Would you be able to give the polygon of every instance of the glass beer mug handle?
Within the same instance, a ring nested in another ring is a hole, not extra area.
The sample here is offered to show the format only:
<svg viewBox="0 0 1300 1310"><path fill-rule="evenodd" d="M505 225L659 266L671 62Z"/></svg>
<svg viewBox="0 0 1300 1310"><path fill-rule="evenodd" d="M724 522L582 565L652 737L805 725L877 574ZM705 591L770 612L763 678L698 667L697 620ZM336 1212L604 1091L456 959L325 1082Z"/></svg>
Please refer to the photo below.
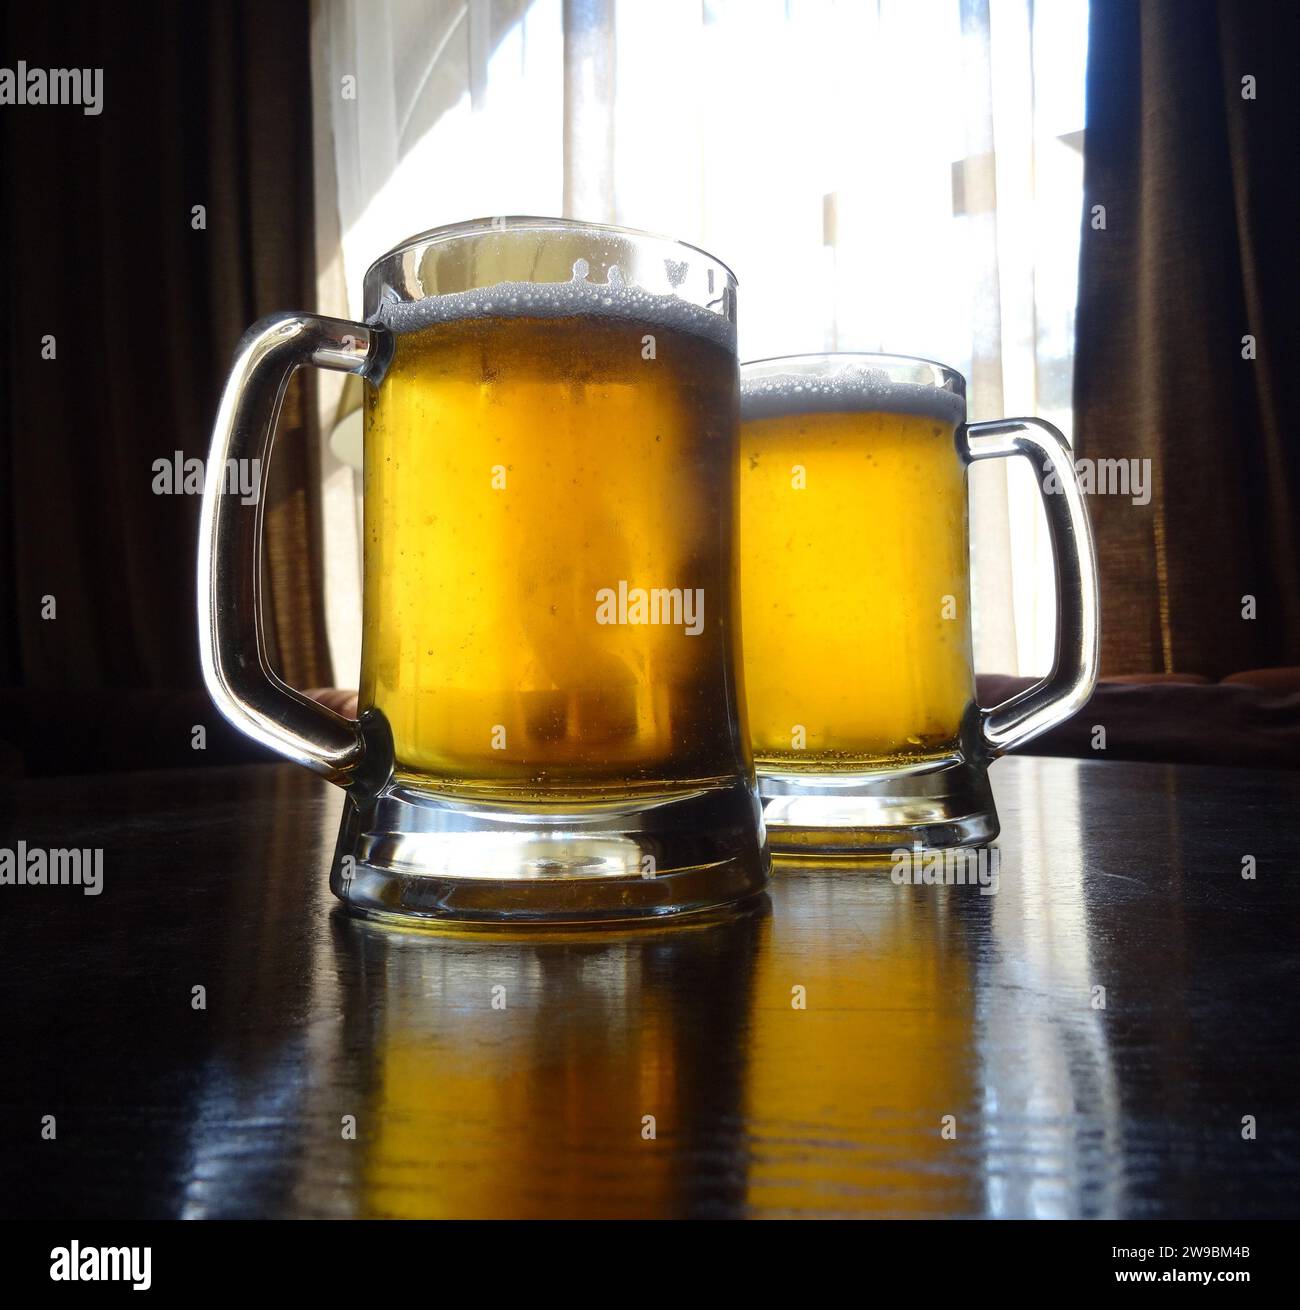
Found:
<svg viewBox="0 0 1300 1310"><path fill-rule="evenodd" d="M367 374L379 353L381 332L359 324L299 312L268 316L250 328L239 343L216 418L203 489L198 564L198 621L200 656L205 685L218 709L231 724L258 742L344 786L365 752L358 722L340 716L288 686L268 666L260 605L260 574L262 512L277 416L292 372L305 364L358 374ZM258 498L250 505L237 489L243 479L226 477L231 467L259 469Z"/></svg>
<svg viewBox="0 0 1300 1310"><path fill-rule="evenodd" d="M1053 670L1044 680L996 706L981 712L983 737L990 754L1001 754L1029 741L1077 712L1090 697L1096 685L1099 651L1099 605L1094 551L1090 525L1070 448L1057 428L1039 419L1006 419L969 425L966 432L970 460L1023 455L1033 463L1048 522L1057 584L1057 636Z"/></svg>

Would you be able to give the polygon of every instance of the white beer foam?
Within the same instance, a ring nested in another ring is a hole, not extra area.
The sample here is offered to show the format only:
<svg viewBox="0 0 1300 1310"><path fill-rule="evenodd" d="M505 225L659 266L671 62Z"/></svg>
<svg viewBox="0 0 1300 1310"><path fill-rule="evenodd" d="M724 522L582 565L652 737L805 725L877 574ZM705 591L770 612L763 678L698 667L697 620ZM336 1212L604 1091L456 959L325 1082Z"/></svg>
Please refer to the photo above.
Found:
<svg viewBox="0 0 1300 1310"><path fill-rule="evenodd" d="M883 368L848 364L834 373L818 376L800 372L772 373L762 377L748 377L742 367L742 419L749 421L814 413L891 413L929 418L955 426L965 421L965 396L929 384L900 381Z"/></svg>
<svg viewBox="0 0 1300 1310"><path fill-rule="evenodd" d="M485 288L433 296L410 302L385 301L368 321L401 335L434 325L481 318L564 318L582 316L613 319L682 332L701 338L734 352L736 345L736 328L728 318L672 294L659 294L623 284L616 265L610 267L608 283L587 282L585 261L579 261L571 281L564 283L504 282Z"/></svg>

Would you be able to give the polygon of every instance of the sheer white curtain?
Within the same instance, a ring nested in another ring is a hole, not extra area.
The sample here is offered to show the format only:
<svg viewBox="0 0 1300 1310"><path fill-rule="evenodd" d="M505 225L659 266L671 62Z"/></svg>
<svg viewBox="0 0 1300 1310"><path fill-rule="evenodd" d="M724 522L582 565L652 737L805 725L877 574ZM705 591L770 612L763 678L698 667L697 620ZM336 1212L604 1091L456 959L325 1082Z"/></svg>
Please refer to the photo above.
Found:
<svg viewBox="0 0 1300 1310"><path fill-rule="evenodd" d="M972 418L1038 413L1069 433L1074 310L1081 206L1086 0L581 0L317 0L313 21L321 309L359 316L362 275L370 260L415 231L473 216L552 214L658 230L705 247L738 273L741 358L824 350L879 350L940 359L967 374ZM979 668L1039 674L1051 663L1054 600L1051 561L1031 469L985 462L972 468L976 651ZM359 571L355 447L344 429L326 460L331 638L340 681L357 669ZM338 406L339 382L324 378L325 424ZM917 532L926 531L925 506L917 505Z"/></svg>

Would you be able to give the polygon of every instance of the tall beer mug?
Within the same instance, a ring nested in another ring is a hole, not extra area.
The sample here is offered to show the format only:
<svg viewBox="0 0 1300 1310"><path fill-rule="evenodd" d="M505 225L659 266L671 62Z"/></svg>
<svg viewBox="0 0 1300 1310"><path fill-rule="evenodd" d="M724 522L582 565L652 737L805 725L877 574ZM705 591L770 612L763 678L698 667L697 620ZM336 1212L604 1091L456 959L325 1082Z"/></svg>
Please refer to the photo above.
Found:
<svg viewBox="0 0 1300 1310"><path fill-rule="evenodd" d="M966 424L965 380L954 370L928 361L881 355L832 354L764 360L742 367L741 538L745 673L750 725L772 850L795 855L978 844L997 836L998 822L987 775L989 761L1068 717L1085 703L1095 686L1098 657L1098 600L1091 532L1069 448L1056 428L1035 418ZM1049 677L999 706L985 710L975 703L970 610L967 467L973 460L1026 455L1039 477L1054 556L1058 603L1056 657Z"/></svg>
<svg viewBox="0 0 1300 1310"><path fill-rule="evenodd" d="M551 219L516 218L447 226L408 240L379 259L365 275L365 324L296 313L263 319L241 341L217 418L204 496L199 561L199 632L205 682L220 712L248 735L342 786L348 795L330 885L349 907L369 914L495 921L596 921L703 911L760 891L768 860L740 692L735 514L739 399L734 276L701 250L647 234ZM267 667L258 605L259 513L222 489L226 461L261 459L264 479L278 409L290 373L308 363L365 379L363 648L358 721L342 718L284 685Z"/></svg>

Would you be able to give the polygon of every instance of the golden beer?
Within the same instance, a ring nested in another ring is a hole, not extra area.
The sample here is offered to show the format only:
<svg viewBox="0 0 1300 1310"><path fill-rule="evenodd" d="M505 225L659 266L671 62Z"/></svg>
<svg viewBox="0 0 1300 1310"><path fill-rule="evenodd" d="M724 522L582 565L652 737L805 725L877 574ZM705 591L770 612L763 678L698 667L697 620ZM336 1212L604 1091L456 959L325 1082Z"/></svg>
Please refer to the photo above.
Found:
<svg viewBox="0 0 1300 1310"><path fill-rule="evenodd" d="M640 318L615 286L604 311L538 316L485 313L491 289L462 307L438 305L438 319L396 334L394 358L366 407L363 661L359 704L382 712L392 730L396 777L442 790L522 800L586 800L731 782L750 765L738 692L735 628L738 600L732 520L736 493L737 366L733 350L708 329L722 320L704 310Z"/></svg>
<svg viewBox="0 0 1300 1310"><path fill-rule="evenodd" d="M362 322L298 312L269 315L241 338L216 417L208 468L266 459L288 378L305 365L352 374L365 384L362 652L356 719L290 689L267 667L260 603L260 510L205 480L199 543L198 638L205 683L219 710L247 735L346 789L329 886L353 913L427 924L588 924L718 912L762 891L770 866L742 699L736 516L740 404L735 275L703 250L653 234L547 217L499 216L428 230L395 245L365 272Z"/></svg>
<svg viewBox="0 0 1300 1310"><path fill-rule="evenodd" d="M881 382L868 373L825 383L766 377L743 382L740 516L745 680L754 756L759 768L779 772L851 772L899 766L952 754L974 693L970 644L966 472L954 443L964 401L932 387Z"/></svg>

